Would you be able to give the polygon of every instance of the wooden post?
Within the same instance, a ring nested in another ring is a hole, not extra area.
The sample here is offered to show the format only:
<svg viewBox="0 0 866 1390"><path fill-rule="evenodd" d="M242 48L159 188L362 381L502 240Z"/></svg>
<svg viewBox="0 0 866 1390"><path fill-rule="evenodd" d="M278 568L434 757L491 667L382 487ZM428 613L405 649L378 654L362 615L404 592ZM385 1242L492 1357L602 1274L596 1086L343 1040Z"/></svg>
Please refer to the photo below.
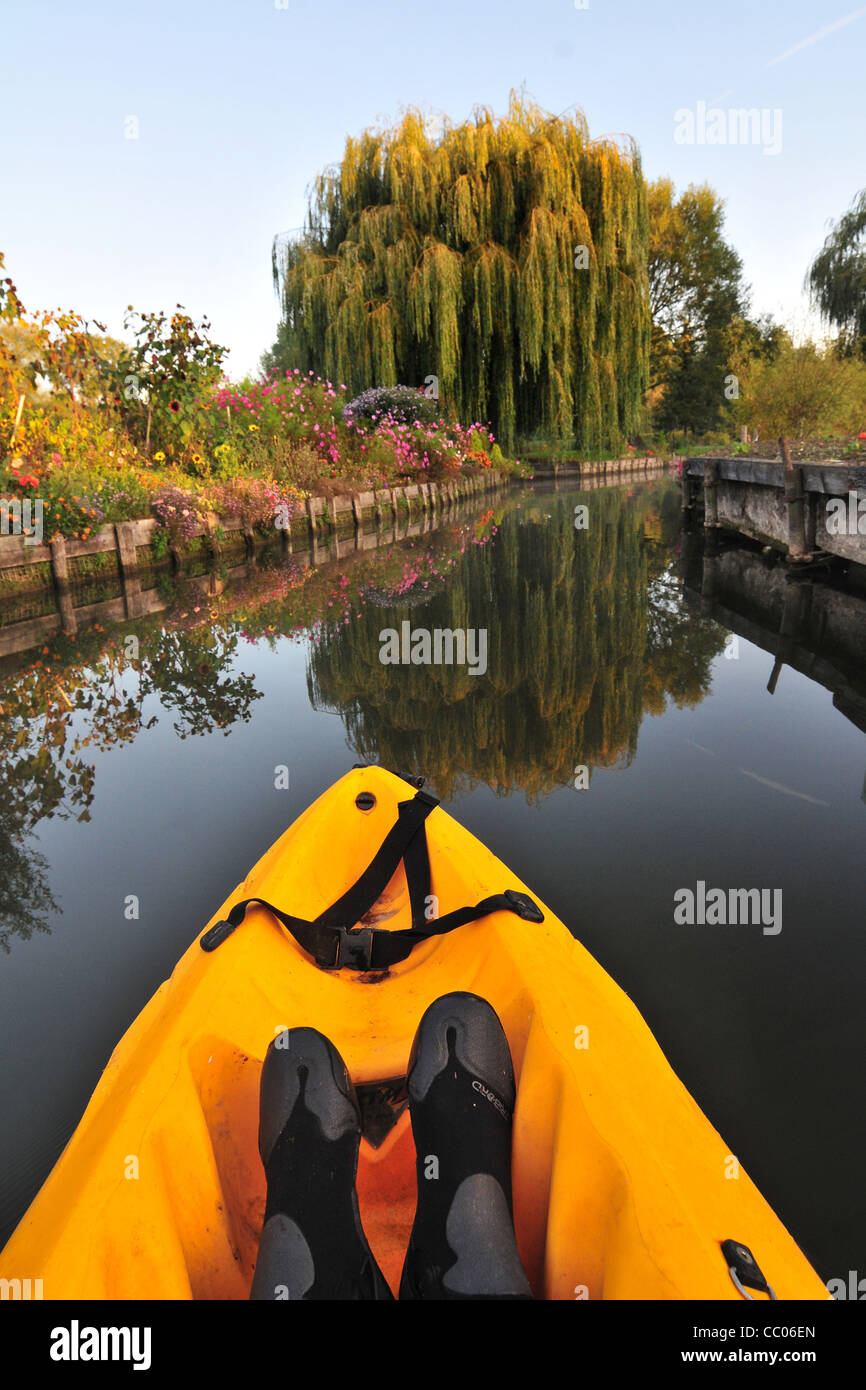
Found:
<svg viewBox="0 0 866 1390"><path fill-rule="evenodd" d="M136 603L141 591L141 584L137 574L137 550L135 542L135 523L119 522L114 526L117 553L125 611L127 619L137 617Z"/></svg>
<svg viewBox="0 0 866 1390"><path fill-rule="evenodd" d="M68 635L74 635L77 631L77 622L69 588L69 574L65 540L62 536L50 542L51 564L61 622L62 631Z"/></svg>
<svg viewBox="0 0 866 1390"><path fill-rule="evenodd" d="M788 530L788 558L792 561L806 561L813 558L807 549L806 540L805 513L806 494L803 487L802 470L793 465L785 436L781 436L779 442L784 468L784 488Z"/></svg>
<svg viewBox="0 0 866 1390"><path fill-rule="evenodd" d="M704 527L718 528L718 477L719 465L717 460L704 460Z"/></svg>
<svg viewBox="0 0 866 1390"><path fill-rule="evenodd" d="M132 575L137 567L137 550L134 538L134 524L119 522L114 526L117 551L121 575L125 577Z"/></svg>

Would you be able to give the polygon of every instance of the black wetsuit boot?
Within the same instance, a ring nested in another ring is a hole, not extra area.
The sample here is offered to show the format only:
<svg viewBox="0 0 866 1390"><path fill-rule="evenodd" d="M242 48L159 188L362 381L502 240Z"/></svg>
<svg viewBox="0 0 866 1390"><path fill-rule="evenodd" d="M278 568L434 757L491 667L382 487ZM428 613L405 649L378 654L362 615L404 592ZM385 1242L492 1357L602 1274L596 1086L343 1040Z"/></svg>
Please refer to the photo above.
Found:
<svg viewBox="0 0 866 1390"><path fill-rule="evenodd" d="M349 1074L333 1043L312 1028L297 1028L282 1032L270 1045L261 1071L259 1148L267 1180L267 1198L263 1229L250 1298L257 1300L387 1300L393 1297L371 1252L362 1228L355 1185L361 1131L359 1106Z"/></svg>
<svg viewBox="0 0 866 1390"><path fill-rule="evenodd" d="M532 1293L518 1255L513 1226L511 1183L511 1134L515 1089L510 1050L497 1016L489 1003L469 993L453 993L434 1002L422 1017L413 1046L408 1073L409 1104L416 1151L418 1198L416 1214L401 1280L400 1299L532 1299Z"/></svg>

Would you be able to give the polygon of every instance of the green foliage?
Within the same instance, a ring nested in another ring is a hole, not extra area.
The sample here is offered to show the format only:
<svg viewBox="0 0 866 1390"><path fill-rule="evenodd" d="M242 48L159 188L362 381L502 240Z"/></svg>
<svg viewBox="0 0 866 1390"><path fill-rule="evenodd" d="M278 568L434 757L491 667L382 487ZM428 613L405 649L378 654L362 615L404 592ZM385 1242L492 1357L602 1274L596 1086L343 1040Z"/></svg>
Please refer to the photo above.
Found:
<svg viewBox="0 0 866 1390"><path fill-rule="evenodd" d="M854 434L866 424L866 363L855 359L841 359L829 348L821 349L811 343L798 347L786 346L756 373L751 390L742 403L743 414L758 428L759 433L775 438L783 434L793 439L812 437L836 437Z"/></svg>
<svg viewBox="0 0 866 1390"><path fill-rule="evenodd" d="M27 318L9 279L0 282L0 493L45 501L46 534L86 539L100 523L129 519L178 504L169 522L175 532L193 528L209 494L257 525L274 495L293 512L304 494L437 479L456 471L489 467L493 435L482 427L441 420L437 401L407 388L388 398L394 410L374 420L344 416L348 390L310 372L294 371L233 385L219 379L224 349L209 341L207 320L197 325L185 313L132 315L135 342L128 346L93 331L77 314L47 313Z"/></svg>
<svg viewBox="0 0 866 1390"><path fill-rule="evenodd" d="M168 556L170 549L170 538L168 530L165 526L159 525L152 531L151 544L151 548L154 559L161 560Z"/></svg>
<svg viewBox="0 0 866 1390"><path fill-rule="evenodd" d="M866 359L866 188L857 195L852 206L833 228L807 274L806 283L814 302L828 321L840 331L840 350L844 354L858 353Z"/></svg>
<svg viewBox="0 0 866 1390"><path fill-rule="evenodd" d="M26 311L18 295L14 284L10 277L2 277L0 281L0 321L12 322L24 316ZM0 270L5 269L5 254L0 251Z"/></svg>
<svg viewBox="0 0 866 1390"><path fill-rule="evenodd" d="M221 375L221 363L229 350L212 342L209 337L210 323L205 319L198 325L178 306L170 317L163 312L140 314L129 308L125 322L127 328L134 324L134 345L123 350L116 363L104 363L106 387L120 410L126 428L142 444L153 444L173 457L181 453L194 436L200 400L215 388Z"/></svg>
<svg viewBox="0 0 866 1390"><path fill-rule="evenodd" d="M637 151L606 141L590 141L583 116L554 117L512 94L507 117L498 120L485 108L433 138L419 112L410 109L397 126L348 139L340 168L321 174L315 182L304 236L274 244L274 273L284 308L283 324L268 362L282 369L315 369L357 391L369 386L438 379L441 403L458 419L489 419L506 444L538 432L591 445L619 435L635 418L647 380L649 325L646 265L647 227L646 194Z"/></svg>
<svg viewBox="0 0 866 1390"><path fill-rule="evenodd" d="M648 190L650 241L648 269L652 318L651 387L660 395L655 416L662 429L690 429L701 433L718 427L725 416L731 416L725 391L729 365L729 333L734 320L744 315L746 299L740 257L723 238L724 204L708 185L691 186L676 199L672 180L659 178Z"/></svg>

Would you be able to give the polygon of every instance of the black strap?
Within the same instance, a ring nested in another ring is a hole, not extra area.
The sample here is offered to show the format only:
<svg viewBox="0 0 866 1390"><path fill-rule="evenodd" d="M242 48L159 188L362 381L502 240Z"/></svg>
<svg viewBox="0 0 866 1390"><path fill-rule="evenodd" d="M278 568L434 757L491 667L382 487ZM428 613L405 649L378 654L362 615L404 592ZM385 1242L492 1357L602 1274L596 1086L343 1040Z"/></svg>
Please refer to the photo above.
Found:
<svg viewBox="0 0 866 1390"><path fill-rule="evenodd" d="M427 816L440 802L420 789L411 800L398 803L398 818L365 871L352 887L335 903L316 919L316 923L326 927L337 928L358 922L381 896Z"/></svg>
<svg viewBox="0 0 866 1390"><path fill-rule="evenodd" d="M526 920L541 922L544 916L530 897L511 889L484 899L474 906L457 909L442 917L426 920L430 896L430 866L424 821L439 801L420 790L412 800L398 803L398 818L364 873L344 895L312 921L293 916L262 899L254 897L234 904L226 919L215 924L199 939L203 950L214 951L243 920L248 907L254 903L266 908L280 921L322 969L384 970L406 958L417 944L433 936L444 934L496 911L507 910ZM356 925L380 897L402 859L404 863L410 899L412 928L393 932Z"/></svg>

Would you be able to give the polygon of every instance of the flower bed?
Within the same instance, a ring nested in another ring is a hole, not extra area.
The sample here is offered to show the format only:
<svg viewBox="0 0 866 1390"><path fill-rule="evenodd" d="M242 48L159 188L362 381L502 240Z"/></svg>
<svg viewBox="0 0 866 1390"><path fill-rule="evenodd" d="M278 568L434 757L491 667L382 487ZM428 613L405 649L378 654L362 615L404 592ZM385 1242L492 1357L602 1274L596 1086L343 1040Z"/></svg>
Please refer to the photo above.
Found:
<svg viewBox="0 0 866 1390"><path fill-rule="evenodd" d="M247 528L271 524L278 516L287 528L307 497L442 480L491 468L509 469L488 426L478 422L465 426L445 417L439 402L420 387L373 388L350 402L345 386L295 369L233 384L220 375L226 350L210 340L208 322L195 323L183 312L126 315L132 344L106 338L104 327L67 312L27 314L10 279L0 278L0 498L41 506L42 538L87 541L101 525L154 514L173 543L188 540L205 515L214 514Z"/></svg>
<svg viewBox="0 0 866 1390"><path fill-rule="evenodd" d="M39 426L24 431L4 472L0 469L0 495L43 504L43 538L87 539L101 524L154 514L175 543L188 540L208 513L248 527L269 525L279 516L287 529L309 495L344 493L431 481L443 481L507 466L490 430L478 422L468 426L430 418L408 421L387 410L370 418L347 411L346 393L323 379L291 373L282 379L220 387L200 403L196 435L187 448L170 454L158 448L147 458L117 431L98 430L92 438L104 453L88 453L80 433L63 453L57 447L59 436ZM430 405L420 394L419 405Z"/></svg>

